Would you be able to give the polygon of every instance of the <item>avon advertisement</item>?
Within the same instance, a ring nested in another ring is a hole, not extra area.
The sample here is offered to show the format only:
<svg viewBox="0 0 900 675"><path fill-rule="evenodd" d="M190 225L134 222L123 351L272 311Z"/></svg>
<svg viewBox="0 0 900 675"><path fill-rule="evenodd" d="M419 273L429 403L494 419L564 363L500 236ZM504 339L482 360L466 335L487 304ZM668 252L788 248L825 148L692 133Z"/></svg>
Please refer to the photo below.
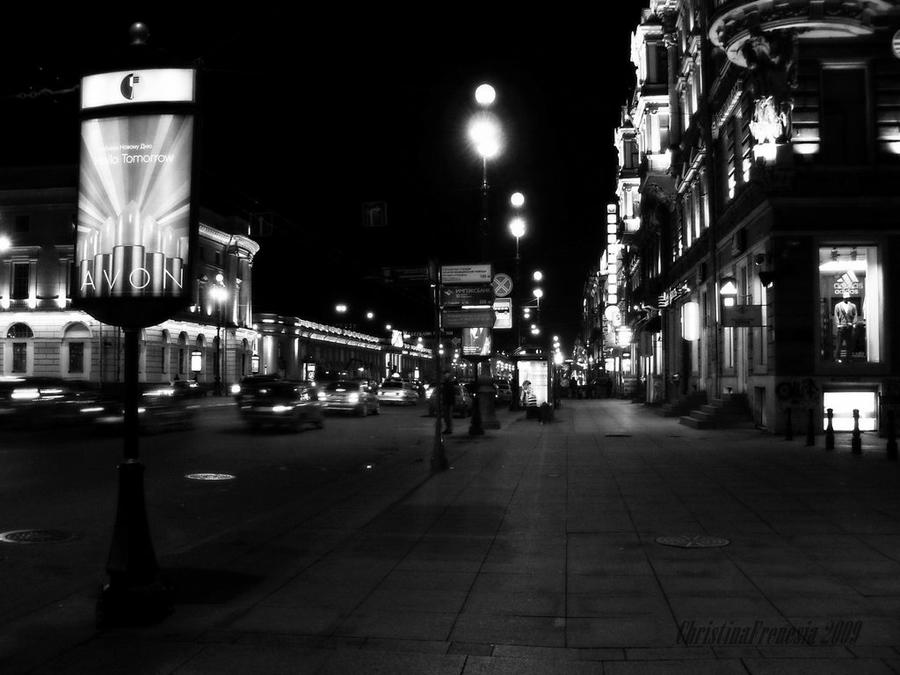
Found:
<svg viewBox="0 0 900 675"><path fill-rule="evenodd" d="M193 116L178 114L148 114L83 120L76 246L77 294L84 299L143 297L158 298L179 298L190 291L185 286L185 268L189 259L191 175Z"/></svg>

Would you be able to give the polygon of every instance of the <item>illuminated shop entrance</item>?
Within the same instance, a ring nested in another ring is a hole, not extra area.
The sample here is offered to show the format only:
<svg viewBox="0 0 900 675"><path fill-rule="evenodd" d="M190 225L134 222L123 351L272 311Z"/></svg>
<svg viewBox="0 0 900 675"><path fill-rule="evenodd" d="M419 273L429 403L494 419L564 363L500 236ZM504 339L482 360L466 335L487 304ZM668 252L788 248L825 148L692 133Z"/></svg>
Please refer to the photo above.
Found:
<svg viewBox="0 0 900 675"><path fill-rule="evenodd" d="M859 410L859 431L875 431L877 427L877 395L875 391L859 390L847 390L845 391L825 391L823 397L825 413L830 408L833 412L832 426L834 431L852 431L854 427L853 409ZM827 413L823 418L823 429L827 427Z"/></svg>

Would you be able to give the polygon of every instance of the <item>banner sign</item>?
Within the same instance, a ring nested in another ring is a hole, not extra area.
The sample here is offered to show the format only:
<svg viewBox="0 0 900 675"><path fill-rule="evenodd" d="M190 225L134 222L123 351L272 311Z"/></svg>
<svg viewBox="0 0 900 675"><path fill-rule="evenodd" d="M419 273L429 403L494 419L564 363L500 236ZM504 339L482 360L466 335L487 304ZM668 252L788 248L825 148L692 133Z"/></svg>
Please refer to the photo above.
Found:
<svg viewBox="0 0 900 675"><path fill-rule="evenodd" d="M77 274L73 300L101 321L131 323L158 323L150 314L188 305L191 297L190 264L192 239L192 181L195 126L193 110L195 73L192 69L148 69L88 76L82 79L82 110L104 106L103 116L92 117L89 111L82 119L75 263ZM141 300L140 309L133 303L123 305L123 300ZM132 105L154 103L152 110ZM159 301L152 310L144 301Z"/></svg>
<svg viewBox="0 0 900 675"><path fill-rule="evenodd" d="M512 329L513 325L512 318L512 298L495 298L493 305L495 320L493 327L495 329Z"/></svg>
<svg viewBox="0 0 900 675"><path fill-rule="evenodd" d="M464 328L462 332L462 353L466 356L488 356L491 352L491 340L490 329L483 327L476 327L472 328Z"/></svg>
<svg viewBox="0 0 900 675"><path fill-rule="evenodd" d="M489 307L484 309L456 310L443 310L441 314L442 326L446 328L492 327L494 322L493 310Z"/></svg>
<svg viewBox="0 0 900 675"><path fill-rule="evenodd" d="M478 283L491 284L493 278L492 271L492 266L489 264L476 264L472 265L450 265L441 266L441 281L445 284L465 284Z"/></svg>
<svg viewBox="0 0 900 675"><path fill-rule="evenodd" d="M441 303L443 306L480 305L492 305L494 298L493 288L489 285L445 285L441 287Z"/></svg>
<svg viewBox="0 0 900 675"><path fill-rule="evenodd" d="M723 326L740 327L759 327L763 326L762 317L762 305L738 305L723 308Z"/></svg>
<svg viewBox="0 0 900 675"><path fill-rule="evenodd" d="M154 69L111 72L87 76L82 79L81 88L81 110L107 106L146 103L195 103L195 71L191 69L160 68Z"/></svg>

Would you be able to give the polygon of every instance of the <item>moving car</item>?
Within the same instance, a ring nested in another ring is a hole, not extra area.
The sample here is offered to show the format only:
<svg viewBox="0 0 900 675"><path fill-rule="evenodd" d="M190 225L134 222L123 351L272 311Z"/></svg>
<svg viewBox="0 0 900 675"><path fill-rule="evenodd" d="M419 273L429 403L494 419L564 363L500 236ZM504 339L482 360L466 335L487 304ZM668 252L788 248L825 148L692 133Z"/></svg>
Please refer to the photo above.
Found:
<svg viewBox="0 0 900 675"><path fill-rule="evenodd" d="M419 399L419 395L417 390L411 382L399 380L385 380L381 385L377 394L378 402L386 404L409 405L415 405Z"/></svg>
<svg viewBox="0 0 900 675"><path fill-rule="evenodd" d="M454 400L452 414L458 417L466 417L472 415L473 401L464 384L454 383ZM438 386L431 388L428 401L428 415L433 416L436 412Z"/></svg>
<svg viewBox="0 0 900 675"><path fill-rule="evenodd" d="M497 402L508 403L512 402L512 390L509 382L505 380L497 380L494 382L495 390L495 399Z"/></svg>
<svg viewBox="0 0 900 675"><path fill-rule="evenodd" d="M88 383L81 381L66 380L57 377L27 376L1 376L0 381L0 423L4 429L12 429L34 425L68 424L80 421L80 406L84 401L93 399L95 395Z"/></svg>
<svg viewBox="0 0 900 675"><path fill-rule="evenodd" d="M242 386L239 399L236 397L240 414L245 423L252 429L257 429L265 425L288 428L298 432L302 425L309 424L319 429L324 427L323 405L317 398L315 389L303 383L279 379L275 380L246 383Z"/></svg>
<svg viewBox="0 0 900 675"><path fill-rule="evenodd" d="M144 385L139 393L138 408L138 420L139 430L141 434L157 433L169 430L189 428L193 425L196 405L187 402L192 396L183 394L170 385L166 384L156 385ZM83 422L91 424L98 430L122 431L124 423L124 407L121 393L105 392L81 402L79 411Z"/></svg>
<svg viewBox="0 0 900 675"><path fill-rule="evenodd" d="M380 414L380 404L377 396L365 382L352 380L341 380L324 383L319 392L319 399L323 404L326 412L350 412L362 417L372 414Z"/></svg>

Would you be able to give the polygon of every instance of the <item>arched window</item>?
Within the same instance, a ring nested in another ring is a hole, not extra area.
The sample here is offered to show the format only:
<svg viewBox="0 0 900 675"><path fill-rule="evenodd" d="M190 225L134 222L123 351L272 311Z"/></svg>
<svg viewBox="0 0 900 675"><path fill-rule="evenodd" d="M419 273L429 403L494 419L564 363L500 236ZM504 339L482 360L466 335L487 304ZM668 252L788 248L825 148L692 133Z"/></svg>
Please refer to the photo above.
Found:
<svg viewBox="0 0 900 675"><path fill-rule="evenodd" d="M78 322L69 325L65 330L60 355L61 369L62 375L72 375L82 377L86 375L86 369L88 350L87 346L91 337L90 331L84 323Z"/></svg>
<svg viewBox="0 0 900 675"><path fill-rule="evenodd" d="M9 339L26 339L34 337L32 329L27 324L21 323L15 323L8 328L7 337Z"/></svg>
<svg viewBox="0 0 900 675"><path fill-rule="evenodd" d="M5 359L5 372L13 374L30 374L30 363L33 357L33 346L30 341L34 336L32 329L25 323L15 323L8 329L6 338L10 341L7 352L8 356Z"/></svg>

